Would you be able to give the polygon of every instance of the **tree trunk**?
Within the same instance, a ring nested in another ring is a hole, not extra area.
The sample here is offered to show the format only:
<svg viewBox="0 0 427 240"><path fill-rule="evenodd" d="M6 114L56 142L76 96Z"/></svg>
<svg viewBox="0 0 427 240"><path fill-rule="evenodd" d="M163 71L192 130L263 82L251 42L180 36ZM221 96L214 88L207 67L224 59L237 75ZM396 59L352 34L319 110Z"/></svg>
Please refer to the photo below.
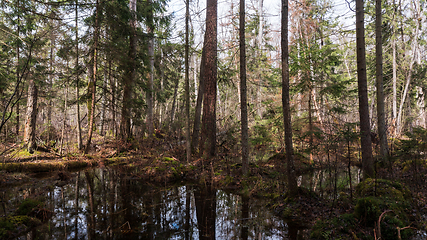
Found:
<svg viewBox="0 0 427 240"><path fill-rule="evenodd" d="M172 106L170 119L170 123L173 124L174 120L174 117L176 109L176 104L177 106L176 102L178 93L179 80L178 78L174 81L176 81L174 89L174 92Z"/></svg>
<svg viewBox="0 0 427 240"><path fill-rule="evenodd" d="M129 59L129 68L127 73L124 79L123 88L123 104L121 113L120 134L120 138L124 141L129 141L132 136L131 131L131 110L132 87L134 80L136 72L136 63L135 65L136 57L136 0L131 0L129 3L129 8L132 15L130 22L130 27L131 31L129 39L129 54L128 52Z"/></svg>
<svg viewBox="0 0 427 240"><path fill-rule="evenodd" d="M30 76L28 91L27 108L25 128L24 137L24 144L25 144L27 148L29 153L33 153L36 147L35 134L36 128L37 110L38 90L33 79L33 76Z"/></svg>
<svg viewBox="0 0 427 240"><path fill-rule="evenodd" d="M204 92L203 115L202 128L201 147L201 151L204 155L206 157L210 158L215 156L216 146L216 114L217 80L217 0L207 0L206 23L206 33L207 37L205 38L206 42L205 48L206 52L205 71L205 87Z"/></svg>
<svg viewBox="0 0 427 240"><path fill-rule="evenodd" d="M112 123L112 128L113 136L117 137L115 136L119 135L117 133L116 112L116 79L113 79L112 74L112 69L111 64L112 66L112 61L110 58L108 64L109 78L109 82L111 89L111 105Z"/></svg>
<svg viewBox="0 0 427 240"><path fill-rule="evenodd" d="M91 142L93 132L94 124L94 115L95 109L96 95L95 97L96 91L97 69L98 46L99 30L99 0L97 0L96 3L95 30L94 28L94 39L93 60L93 72L91 82L89 86L90 86L91 96L90 114L89 123L89 127L87 141L85 148L85 154L87 154L89 150ZM88 111L88 115L89 117L89 113Z"/></svg>
<svg viewBox="0 0 427 240"><path fill-rule="evenodd" d="M190 128L190 102L189 71L189 19L190 15L189 10L189 4L190 0L186 0L186 8L185 29L185 98L186 104L185 108L186 122L186 127L185 125L186 132L186 143L187 159L188 163L191 159L191 149Z"/></svg>
<svg viewBox="0 0 427 240"><path fill-rule="evenodd" d="M288 61L289 57L288 44L288 0L282 0L282 10L281 33L281 41L282 78L282 105L284 120L285 143L287 162L288 188L288 192L291 197L297 195L297 191L298 191L296 178L293 158L292 131L291 118L290 109L289 86L289 66Z"/></svg>
<svg viewBox="0 0 427 240"><path fill-rule="evenodd" d="M67 78L65 94L64 105L64 110L63 114L64 116L62 128L61 133L61 142L59 154L61 155L63 154L63 150L64 138L66 125L67 117L68 99L68 89L69 81L68 77L69 75L67 73ZM69 67L69 63L67 58L67 70Z"/></svg>
<svg viewBox="0 0 427 240"><path fill-rule="evenodd" d="M393 125L394 125L396 124L397 118L397 72L396 51L396 19L395 21L396 15L396 9L393 14L392 33L392 38L391 42L392 46L392 63L393 81L393 85L392 83L393 89L392 107L393 119ZM393 5L395 8L395 1L393 1ZM394 132L394 136L396 134L395 130ZM395 128L396 130L395 126L392 126Z"/></svg>
<svg viewBox="0 0 427 240"><path fill-rule="evenodd" d="M19 100L16 104L16 119L15 132L17 139L19 135L20 121L20 116L19 112L20 112ZM16 52L17 50L17 57L16 74L16 78L17 78L16 82L18 83L19 79L20 69L20 45L18 42ZM20 34L20 14L18 14L17 25L17 35L19 38ZM17 3L17 8L19 12L20 6L20 0L18 0Z"/></svg>
<svg viewBox="0 0 427 240"><path fill-rule="evenodd" d="M150 137L154 134L153 110L154 105L153 101L154 79L154 32L153 13L151 9L148 18L148 31L149 39L148 46L149 68L149 75L148 90L146 91L147 105L147 126L148 134ZM152 4L151 0L148 4Z"/></svg>
<svg viewBox="0 0 427 240"><path fill-rule="evenodd" d="M240 18L239 22L240 26L239 29L239 39L240 61L240 87L241 109L241 133L242 155L242 172L245 176L248 173L249 157L248 128L247 96L246 79L246 57L245 34L245 0L240 0Z"/></svg>
<svg viewBox="0 0 427 240"><path fill-rule="evenodd" d="M378 130L380 149L380 154L383 159L387 159L388 155L387 130L386 126L385 113L384 88L383 83L383 77L382 60L383 62L382 53L382 20L381 15L382 5L381 7L382 1L380 0L376 0L376 73L377 101L377 110Z"/></svg>
<svg viewBox="0 0 427 240"><path fill-rule="evenodd" d="M48 91L47 118L47 122L48 126L52 126L52 114L53 102L52 100L54 96L52 94L53 76L53 74L55 71L53 64L54 60L54 56L55 38L53 31L51 31L50 38L50 52L49 69L50 73L49 75L47 87L48 87ZM48 141L50 141L52 137L52 133L49 128L48 135ZM50 23L53 28L53 20L51 20Z"/></svg>
<svg viewBox="0 0 427 240"><path fill-rule="evenodd" d="M262 118L262 92L261 94L262 87L261 89L262 83L262 71L261 67L262 47L263 27L263 0L259 0L259 10L258 8L259 14L259 26L257 39L258 47L258 54L257 52L258 58L257 62L258 66L258 77L257 96L257 112L259 117Z"/></svg>
<svg viewBox="0 0 427 240"><path fill-rule="evenodd" d="M363 0L356 0L356 31L357 63L358 92L359 100L359 109L360 121L361 137L362 159L362 168L364 172L364 178L374 177L374 173L372 153L372 147L370 129L369 107L368 104L367 81L366 68L365 46L364 25L364 4Z"/></svg>
<svg viewBox="0 0 427 240"><path fill-rule="evenodd" d="M102 92L102 105L100 121L100 135L103 136L105 135L105 127L106 109L107 89L108 73L108 69L106 68L104 68L104 74Z"/></svg>
<svg viewBox="0 0 427 240"><path fill-rule="evenodd" d="M200 129L201 117L202 105L204 93L204 70L206 59L206 54L205 47L203 47L202 52L202 57L200 66L199 83L198 91L195 110L195 118L193 128L192 142L193 150L197 149L195 148L200 148L199 143L199 137ZM205 43L206 45L206 39L205 41L204 45Z"/></svg>
<svg viewBox="0 0 427 240"><path fill-rule="evenodd" d="M79 85L79 76L80 72L79 61L79 48L78 27L78 0L76 0L75 13L76 34L76 62L75 66L76 80L76 97L77 101L76 106L77 110L77 130L78 150L82 150L83 147L82 142L82 135L80 117L80 106Z"/></svg>

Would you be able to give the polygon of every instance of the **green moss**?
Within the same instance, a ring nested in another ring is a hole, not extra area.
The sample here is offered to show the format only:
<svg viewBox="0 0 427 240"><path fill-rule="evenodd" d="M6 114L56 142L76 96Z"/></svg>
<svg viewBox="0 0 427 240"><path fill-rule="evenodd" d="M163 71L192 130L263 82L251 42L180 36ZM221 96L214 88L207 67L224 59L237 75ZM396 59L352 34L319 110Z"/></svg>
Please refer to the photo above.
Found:
<svg viewBox="0 0 427 240"><path fill-rule="evenodd" d="M66 164L68 169L75 169L84 168L88 166L89 164L89 162L87 161L67 161ZM91 161L91 165L93 165L97 162Z"/></svg>
<svg viewBox="0 0 427 240"><path fill-rule="evenodd" d="M118 156L120 157L115 157L104 159L103 161L105 165L116 164L124 163L128 161L129 159L128 157L122 156Z"/></svg>
<svg viewBox="0 0 427 240"><path fill-rule="evenodd" d="M411 198L411 192L405 186L398 182L393 182L389 180L381 179L371 179L369 178L357 185L356 189L356 193L361 197L368 196L374 196L382 198L391 198L399 201L403 201Z"/></svg>
<svg viewBox="0 0 427 240"><path fill-rule="evenodd" d="M392 214L388 215L387 214L381 222L381 235L382 239L394 240L398 240L398 234L397 227L401 228L406 226L404 223ZM411 233L412 235L411 230L408 229L406 230L401 231L401 239L410 239Z"/></svg>
<svg viewBox="0 0 427 240"><path fill-rule="evenodd" d="M41 221L35 218L30 217L28 216L18 215L16 216L0 217L0 239L7 239L12 237L18 233L20 229L24 229L31 228L41 225Z"/></svg>
<svg viewBox="0 0 427 240"><path fill-rule="evenodd" d="M23 167L26 171L35 172L47 172L60 169L64 169L65 168L65 164L62 162L43 162L37 163L29 162L24 164L23 163Z"/></svg>
<svg viewBox="0 0 427 240"><path fill-rule="evenodd" d="M169 163L175 165L179 163L176 159L169 157L164 157L163 160L164 161L167 163Z"/></svg>
<svg viewBox="0 0 427 240"><path fill-rule="evenodd" d="M34 199L27 198L21 203L16 211L16 214L19 215L28 215L33 209L37 208L37 207L42 205L42 202L39 201Z"/></svg>
<svg viewBox="0 0 427 240"><path fill-rule="evenodd" d="M382 179L372 180L374 179L368 179L356 186L356 193L363 197L359 199L355 208L355 214L364 226L369 227L374 227L379 218L380 215L387 210L391 210L383 216L381 223L381 232L384 237L382 238L391 240L398 239L396 227L402 227L410 225L411 222L409 218L411 212L411 192L404 185L400 183ZM401 232L407 237L401 239L408 239L412 232L411 230Z"/></svg>
<svg viewBox="0 0 427 240"><path fill-rule="evenodd" d="M375 223L382 212L380 206L380 202L377 198L373 197L365 197L367 198L362 198L358 199L355 209L355 216L359 219L360 219L362 224L366 226L374 226Z"/></svg>
<svg viewBox="0 0 427 240"><path fill-rule="evenodd" d="M75 169L82 168L86 167L90 165L97 165L98 161L97 160L85 161L64 161L60 160L62 161L36 162L11 163L0 163L0 170L4 170L10 172L17 172L21 171L30 172L46 172L58 170L69 169Z"/></svg>
<svg viewBox="0 0 427 240"><path fill-rule="evenodd" d="M320 220L316 222L312 229L310 236L311 239L353 239L355 235L354 231L355 232L358 228L358 221L353 214L343 214L343 215L336 217L331 220Z"/></svg>
<svg viewBox="0 0 427 240"><path fill-rule="evenodd" d="M9 172L13 172L20 171L22 169L22 165L18 163L0 163L0 170L4 170Z"/></svg>
<svg viewBox="0 0 427 240"><path fill-rule="evenodd" d="M22 148L24 149L18 149L11 153L11 157L12 156L16 158L26 158L34 156L34 154L38 154L40 152L37 152L37 151L32 154L28 152L27 148Z"/></svg>

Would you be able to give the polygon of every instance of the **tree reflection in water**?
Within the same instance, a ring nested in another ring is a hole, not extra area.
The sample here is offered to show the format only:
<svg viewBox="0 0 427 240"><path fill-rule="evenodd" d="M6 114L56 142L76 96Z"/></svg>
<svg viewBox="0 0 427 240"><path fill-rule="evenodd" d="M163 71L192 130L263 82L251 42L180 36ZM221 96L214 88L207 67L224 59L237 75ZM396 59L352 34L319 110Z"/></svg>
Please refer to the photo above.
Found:
<svg viewBox="0 0 427 240"><path fill-rule="evenodd" d="M49 227L40 229L33 238L56 239L109 239L257 239L304 239L308 237L306 231L297 228L278 218L265 207L265 202L255 198L243 197L216 189L207 184L202 186L194 185L158 187L128 178L123 172L113 168L86 170L76 174L74 180L61 187L55 187L47 194L45 206L56 213L48 223ZM32 186L20 186L19 189L10 188L5 195L10 197L7 204L21 201L29 188L36 192L44 188L36 189Z"/></svg>

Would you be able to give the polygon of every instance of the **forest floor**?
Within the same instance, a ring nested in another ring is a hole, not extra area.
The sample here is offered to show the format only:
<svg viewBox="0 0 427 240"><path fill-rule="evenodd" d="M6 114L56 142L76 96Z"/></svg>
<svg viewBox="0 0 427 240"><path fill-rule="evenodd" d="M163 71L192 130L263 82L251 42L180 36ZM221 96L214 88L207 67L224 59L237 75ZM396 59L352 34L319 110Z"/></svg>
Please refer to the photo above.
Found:
<svg viewBox="0 0 427 240"><path fill-rule="evenodd" d="M309 228L313 239L333 239L337 238L354 239L378 239L378 222L385 236L394 236L386 239L402 239L415 233L414 228L423 233L427 232L427 188L425 184L427 169L425 161L420 164L414 163L408 167L397 160L391 167L377 167L377 179L374 183L368 180L350 188L325 188L321 193L299 187L299 195L290 199L286 194L285 158L283 153L278 153L264 161L250 163L250 174L243 176L241 172L241 164L238 160L238 153L223 152L209 162L199 157L195 157L189 162L185 161L185 145L172 145L171 141L162 137L125 144L119 141L102 139L98 136L89 154L81 154L76 151L61 155L53 148L42 147L32 155L20 146L15 144L3 144L0 148L3 153L0 160L0 188L32 181L37 172L54 172L57 179L64 180L70 176L69 171L90 167L117 166L126 172L129 178L140 179L155 184L164 185L168 183L187 182L209 183L218 188L232 191L242 195L269 199L269 207L279 216L297 223L302 226ZM295 164L300 174L320 167L302 155L295 155ZM324 163L322 168L333 168ZM344 163L340 163L339 167L344 167ZM381 179L394 179L390 181ZM392 215L387 211L393 211Z"/></svg>

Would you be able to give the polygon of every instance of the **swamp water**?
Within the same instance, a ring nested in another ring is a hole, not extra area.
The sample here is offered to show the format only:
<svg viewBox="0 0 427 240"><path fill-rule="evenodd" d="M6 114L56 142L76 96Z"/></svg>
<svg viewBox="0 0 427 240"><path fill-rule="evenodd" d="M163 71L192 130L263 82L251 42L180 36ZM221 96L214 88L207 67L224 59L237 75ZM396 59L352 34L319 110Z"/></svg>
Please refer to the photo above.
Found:
<svg viewBox="0 0 427 240"><path fill-rule="evenodd" d="M45 202L44 207L54 213L52 218L45 224L18 239L293 239L309 239L308 231L299 227L291 222L281 219L265 206L266 201L256 198L245 198L238 195L205 186L192 185L156 187L137 180L129 179L126 175L114 168L99 169L99 168L74 173L72 179L66 183L53 181L52 178L39 178L33 182L20 186L1 189L0 194L0 215L5 215L15 211L14 206L28 197L35 197L42 191ZM298 185L308 188L327 198L338 197L336 189L349 187L348 171L343 170L335 171L322 170L312 172L299 176ZM359 168L351 168L352 183L353 187L359 183L360 172ZM425 232L419 232L413 239L425 239Z"/></svg>
<svg viewBox="0 0 427 240"><path fill-rule="evenodd" d="M52 185L52 179L40 179L35 183L7 189L3 189L2 206L0 212L1 216L14 210L12 206L29 196L33 196L44 189L45 202L44 207L54 213L52 218L44 225L24 236L19 239L307 239L307 230L301 229L279 218L265 206L265 201L254 198L246 198L207 186L201 187L196 185L170 186L159 188L140 181L130 179L113 168L105 169L92 169L74 173L73 178L64 185L60 184Z"/></svg>

